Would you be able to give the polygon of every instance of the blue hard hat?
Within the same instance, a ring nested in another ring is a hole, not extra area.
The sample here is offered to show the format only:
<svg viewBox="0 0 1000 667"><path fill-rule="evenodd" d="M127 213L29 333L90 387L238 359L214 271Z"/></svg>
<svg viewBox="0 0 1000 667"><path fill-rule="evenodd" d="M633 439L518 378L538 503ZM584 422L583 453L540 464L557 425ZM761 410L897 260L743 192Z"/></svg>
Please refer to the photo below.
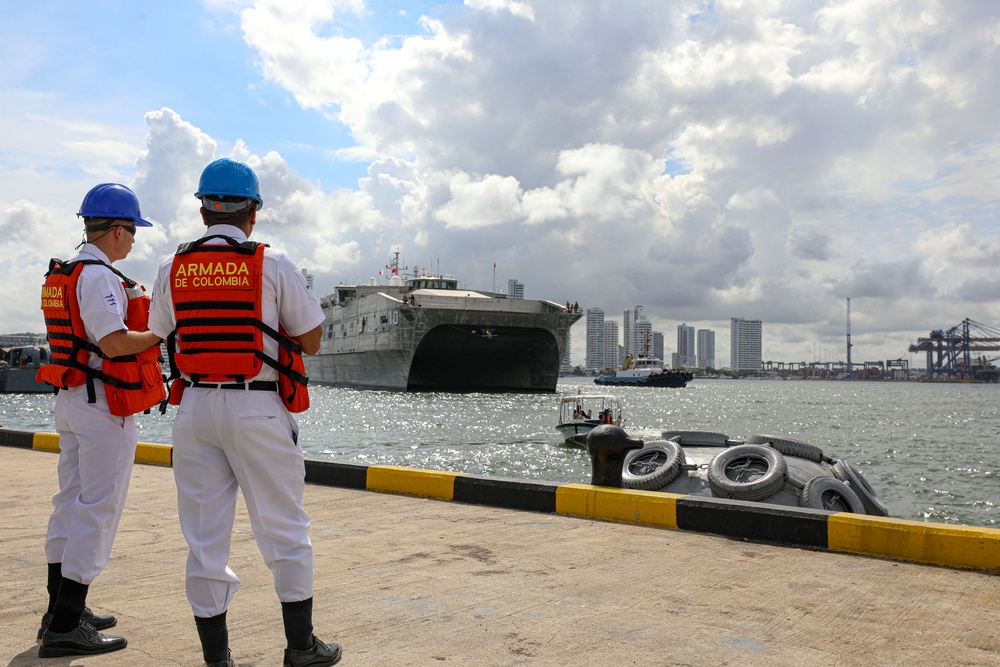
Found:
<svg viewBox="0 0 1000 667"><path fill-rule="evenodd" d="M228 196L255 200L258 211L262 206L262 199L260 195L258 179L252 169L244 163L227 158L223 158L214 161L204 168L200 178L198 191L194 195L200 199L207 197L214 199Z"/></svg>
<svg viewBox="0 0 1000 667"><path fill-rule="evenodd" d="M142 218L138 200L135 194L126 186L113 183L103 183L92 188L85 196L77 216L87 218L129 219L138 227L152 227L151 223Z"/></svg>

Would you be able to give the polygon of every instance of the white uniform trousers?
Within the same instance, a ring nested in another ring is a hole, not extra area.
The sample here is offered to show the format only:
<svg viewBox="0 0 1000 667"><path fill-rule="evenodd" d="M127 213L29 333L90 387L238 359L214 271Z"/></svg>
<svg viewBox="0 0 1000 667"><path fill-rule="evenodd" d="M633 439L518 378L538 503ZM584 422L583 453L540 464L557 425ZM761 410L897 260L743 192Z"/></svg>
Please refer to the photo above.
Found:
<svg viewBox="0 0 1000 667"><path fill-rule="evenodd" d="M107 565L124 506L133 466L137 441L137 431L133 417L122 418L110 414L103 384L98 381L95 385L96 403L88 403L87 388L83 385L61 390L56 398L55 419L61 451L58 464L59 491L52 498L54 509L49 519L45 545L46 558L49 563L62 563L62 576L88 586Z"/></svg>
<svg viewBox="0 0 1000 667"><path fill-rule="evenodd" d="M174 475L177 488L180 525L189 547L186 574L186 594L196 617L213 617L227 610L240 581L228 565L238 488L242 490L254 538L273 577L275 590L281 602L301 601L313 597L313 549L307 534L309 520L303 506L305 468L303 453L296 443L298 427L276 392L194 387L186 387L172 430Z"/></svg>

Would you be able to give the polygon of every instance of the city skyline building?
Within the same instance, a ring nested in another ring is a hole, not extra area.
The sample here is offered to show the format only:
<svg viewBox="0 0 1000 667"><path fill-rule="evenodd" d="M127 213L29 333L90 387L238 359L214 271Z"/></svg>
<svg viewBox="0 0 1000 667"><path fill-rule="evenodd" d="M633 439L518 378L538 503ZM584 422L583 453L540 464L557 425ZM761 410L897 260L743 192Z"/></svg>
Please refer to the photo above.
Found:
<svg viewBox="0 0 1000 667"><path fill-rule="evenodd" d="M736 372L760 371L762 362L762 322L758 319L735 318L731 319L731 340L730 344L731 356L730 369Z"/></svg>
<svg viewBox="0 0 1000 667"><path fill-rule="evenodd" d="M605 359L605 326L604 311L599 308L591 308L586 310L586 345L585 368L591 371L599 371L606 368Z"/></svg>
<svg viewBox="0 0 1000 667"><path fill-rule="evenodd" d="M707 329L699 329L696 334L697 338L697 366L701 368L716 368L715 349L715 331Z"/></svg>
<svg viewBox="0 0 1000 667"><path fill-rule="evenodd" d="M720 368L723 364L717 357L715 331L707 328L699 329L694 325L677 324L677 353L666 348L666 335L653 329L653 322L646 317L644 305L638 304L623 311L623 319L621 323L605 318L605 311L600 308L587 309L586 327L587 349L582 366L591 372L618 368L630 354L634 359L647 354L662 360L675 368ZM753 356L748 363L755 369L759 367L759 356ZM739 320L750 323L756 320Z"/></svg>
<svg viewBox="0 0 1000 667"><path fill-rule="evenodd" d="M560 366L559 374L562 376L566 376L571 374L573 369L572 360L572 336L567 336L565 353Z"/></svg>
<svg viewBox="0 0 1000 667"><path fill-rule="evenodd" d="M653 337L652 322L643 315L640 319L636 320L633 324L633 358L648 356L652 355L653 349Z"/></svg>
<svg viewBox="0 0 1000 667"><path fill-rule="evenodd" d="M664 335L660 332L652 331L652 356L653 356L663 361L665 352L664 345Z"/></svg>
<svg viewBox="0 0 1000 667"><path fill-rule="evenodd" d="M623 314L623 342L624 352L626 356L631 355L633 350L633 342L634 322L636 318L636 310L641 314L641 305L634 308L625 310Z"/></svg>
<svg viewBox="0 0 1000 667"><path fill-rule="evenodd" d="M515 279L508 279L508 298L522 300L524 299L524 284Z"/></svg>
<svg viewBox="0 0 1000 667"><path fill-rule="evenodd" d="M685 367L695 367L696 363L695 354L696 354L695 341L695 328L682 323L677 326L677 353L680 364Z"/></svg>
<svg viewBox="0 0 1000 667"><path fill-rule="evenodd" d="M604 369L617 369L620 365L619 352L620 348L619 343L619 338L618 323L614 321L604 321Z"/></svg>

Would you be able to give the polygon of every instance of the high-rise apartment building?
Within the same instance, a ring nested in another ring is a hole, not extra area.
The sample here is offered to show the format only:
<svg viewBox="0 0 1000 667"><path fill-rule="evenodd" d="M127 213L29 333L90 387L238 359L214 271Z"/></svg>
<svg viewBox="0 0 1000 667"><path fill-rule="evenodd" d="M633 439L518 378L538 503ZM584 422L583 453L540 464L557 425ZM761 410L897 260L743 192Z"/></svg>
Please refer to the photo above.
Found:
<svg viewBox="0 0 1000 667"><path fill-rule="evenodd" d="M572 374L571 344L572 340L572 336L567 336L565 353L561 363L559 372L560 376L566 376Z"/></svg>
<svg viewBox="0 0 1000 667"><path fill-rule="evenodd" d="M762 323L760 319L751 320L740 318L731 318L731 369L736 372L757 371L761 369L762 359Z"/></svg>
<svg viewBox="0 0 1000 667"><path fill-rule="evenodd" d="M604 369L615 369L620 365L619 356L619 340L618 323L613 321L604 321Z"/></svg>
<svg viewBox="0 0 1000 667"><path fill-rule="evenodd" d="M633 357L638 358L638 357L651 356L653 353L653 338L652 323L643 315L641 318L633 322Z"/></svg>
<svg viewBox="0 0 1000 667"><path fill-rule="evenodd" d="M605 330L604 311L599 308L591 308L586 311L586 353L585 366L588 371L599 371L607 367L605 360Z"/></svg>
<svg viewBox="0 0 1000 667"><path fill-rule="evenodd" d="M508 298L523 300L524 298L524 284L519 282L517 279L508 279Z"/></svg>
<svg viewBox="0 0 1000 667"><path fill-rule="evenodd" d="M629 309L624 311L623 316L623 340L624 354L627 356L633 353L633 337L635 314L637 309L641 314L641 306L636 306L635 309Z"/></svg>
<svg viewBox="0 0 1000 667"><path fill-rule="evenodd" d="M707 329L701 329L697 331L697 366L701 368L716 368L715 353L715 332Z"/></svg>
<svg viewBox="0 0 1000 667"><path fill-rule="evenodd" d="M692 368L696 366L695 333L694 327L682 324L677 326L677 352L678 358L682 366Z"/></svg>
<svg viewBox="0 0 1000 667"><path fill-rule="evenodd" d="M652 325L643 312L643 306L637 305L631 309L624 311L623 326L623 339L624 351L626 355L631 355L635 358L652 354Z"/></svg>
<svg viewBox="0 0 1000 667"><path fill-rule="evenodd" d="M652 336L652 342L651 355L662 361L664 360L664 355L665 351L664 346L664 337L662 333L653 331Z"/></svg>
<svg viewBox="0 0 1000 667"><path fill-rule="evenodd" d="M637 305L631 309L625 310L623 316L623 349L625 357L630 355L634 358L649 356L656 356L662 360L664 352L662 334L653 331L651 322L643 312L643 306ZM659 346L657 346L656 336L660 336Z"/></svg>

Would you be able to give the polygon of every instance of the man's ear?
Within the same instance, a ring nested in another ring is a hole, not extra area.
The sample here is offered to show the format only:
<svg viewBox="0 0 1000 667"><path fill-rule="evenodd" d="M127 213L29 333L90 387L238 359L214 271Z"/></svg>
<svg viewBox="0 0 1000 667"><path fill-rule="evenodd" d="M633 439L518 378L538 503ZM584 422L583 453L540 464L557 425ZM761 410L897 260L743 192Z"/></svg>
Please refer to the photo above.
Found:
<svg viewBox="0 0 1000 667"><path fill-rule="evenodd" d="M209 225L208 220L206 216L206 210L203 206L199 210L199 211L203 220L203 224L207 226Z"/></svg>

